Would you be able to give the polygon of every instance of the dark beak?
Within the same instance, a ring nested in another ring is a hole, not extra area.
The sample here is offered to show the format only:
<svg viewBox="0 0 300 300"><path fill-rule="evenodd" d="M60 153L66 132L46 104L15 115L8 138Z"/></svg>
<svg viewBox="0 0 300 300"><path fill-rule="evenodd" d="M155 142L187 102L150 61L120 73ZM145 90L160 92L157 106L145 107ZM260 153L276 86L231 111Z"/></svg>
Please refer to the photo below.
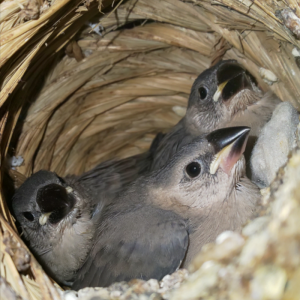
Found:
<svg viewBox="0 0 300 300"><path fill-rule="evenodd" d="M242 66L237 63L231 61L222 63L216 73L217 81L218 85L217 90L213 97L213 101L217 101L222 94L222 101L226 101L230 99L235 95L241 91L245 89L252 89L250 74L247 74L247 72Z"/></svg>
<svg viewBox="0 0 300 300"><path fill-rule="evenodd" d="M62 186L57 184L50 184L40 188L37 193L37 199L36 201L39 207L42 214L39 220L41 225L45 225L49 218L50 223L54 224L58 222L62 219L71 211L74 205L75 201L73 196L69 195L68 190Z"/></svg>
<svg viewBox="0 0 300 300"><path fill-rule="evenodd" d="M246 145L250 131L249 127L242 126L240 127L233 127L218 129L207 135L207 139L209 143L213 146L215 151L215 155L214 159L211 164L210 169L210 174L215 174L219 167L228 175L235 164L240 158L245 151Z"/></svg>

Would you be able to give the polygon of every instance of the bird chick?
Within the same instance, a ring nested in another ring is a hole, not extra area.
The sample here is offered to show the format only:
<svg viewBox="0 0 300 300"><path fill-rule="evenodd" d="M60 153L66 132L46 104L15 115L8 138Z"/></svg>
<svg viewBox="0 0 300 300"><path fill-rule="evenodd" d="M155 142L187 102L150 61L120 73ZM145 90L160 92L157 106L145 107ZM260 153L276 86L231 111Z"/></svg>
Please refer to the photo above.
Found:
<svg viewBox="0 0 300 300"><path fill-rule="evenodd" d="M66 285L74 279L74 274L82 264L92 244L92 240L96 226L96 222L102 207L102 203L97 204L92 199L86 189L73 179L65 179L61 178L52 172L42 170L29 177L17 191L13 197L12 202L12 206L14 214L21 228L22 234L29 247L45 269L49 275L57 281Z"/></svg>
<svg viewBox="0 0 300 300"><path fill-rule="evenodd" d="M148 152L121 160L113 160L104 162L87 172L79 176L70 176L63 178L52 172L42 170L36 173L25 181L13 196L12 203L13 212L21 228L23 236L29 247L46 270L55 280L66 285L71 284L75 273L81 265L91 247L93 238L104 203L112 201L117 193L139 176L140 172L145 172L150 168L152 148ZM154 141L152 147L156 146Z"/></svg>
<svg viewBox="0 0 300 300"><path fill-rule="evenodd" d="M273 94L269 92L265 94L257 87L256 82L253 76L239 64L234 60L219 61L219 63L201 73L192 86L186 114L180 122L172 128L170 132L162 139L155 153L151 169L154 170L159 168L166 163L171 156L182 146L188 143L196 137L204 133L207 133L219 128L238 126L247 126L251 128L247 150L245 154L247 161L256 140L263 126L270 120L272 113L275 108L281 101Z"/></svg>
<svg viewBox="0 0 300 300"><path fill-rule="evenodd" d="M287 162L289 153L296 147L296 132L299 121L299 115L295 108L288 102L283 102L278 105L274 111L271 119L264 127L254 147L250 161L253 181L261 188L269 186L274 179L278 170Z"/></svg>
<svg viewBox="0 0 300 300"><path fill-rule="evenodd" d="M114 202L104 207L95 242L84 264L78 273L72 289L78 289L90 286L106 286L118 281L126 281L136 278L147 280L151 278L161 279L165 275L173 272L180 267L185 267L201 249L204 244L214 241L219 234L226 230L240 231L241 227L254 213L256 204L260 197L259 189L245 175L245 162L243 155L250 129L246 127L230 128L220 129L196 139L183 147L170 159L169 163L160 169L140 177L117 196Z"/></svg>

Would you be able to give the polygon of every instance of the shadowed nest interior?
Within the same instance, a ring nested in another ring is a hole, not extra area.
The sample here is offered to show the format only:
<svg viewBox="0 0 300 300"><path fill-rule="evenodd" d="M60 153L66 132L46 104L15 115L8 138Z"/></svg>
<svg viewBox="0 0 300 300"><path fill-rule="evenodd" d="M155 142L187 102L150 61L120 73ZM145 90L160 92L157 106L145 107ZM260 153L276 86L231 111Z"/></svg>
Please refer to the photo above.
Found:
<svg viewBox="0 0 300 300"><path fill-rule="evenodd" d="M7 0L0 3L0 42L1 90L0 94L1 166L1 249L12 249L3 253L0 265L1 275L23 299L40 299L41 295L48 299L58 299L58 295L52 284L32 256L26 272L31 274L28 278L13 265L17 258L16 250L22 242L13 230L14 224L7 206L11 192L8 188L7 173L13 178L16 186L32 173L42 169L54 171L62 176L81 173L108 159L118 157L123 158L145 151L149 146L156 133L169 130L184 114L191 86L196 77L204 70L221 59L235 59L249 70L255 77L263 90L271 89L282 101L290 101L296 108L300 108L299 59L300 7L297 0L274 1L254 0L250 1L232 0L193 0L189 1L169 0L133 0L117 2L109 0L25 0L11 1ZM14 170L10 169L12 156L23 158L23 163Z"/></svg>

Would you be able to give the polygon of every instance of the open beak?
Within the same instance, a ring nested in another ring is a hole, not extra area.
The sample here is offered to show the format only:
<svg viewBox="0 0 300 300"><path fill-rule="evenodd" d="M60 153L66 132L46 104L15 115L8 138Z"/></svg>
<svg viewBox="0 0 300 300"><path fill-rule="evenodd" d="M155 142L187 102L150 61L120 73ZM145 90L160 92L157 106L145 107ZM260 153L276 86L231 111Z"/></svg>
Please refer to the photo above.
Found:
<svg viewBox="0 0 300 300"><path fill-rule="evenodd" d="M252 89L251 79L249 77L246 73L246 70L240 65L236 63L232 62L226 62L223 64L221 64L217 72L217 80L218 84L217 89L213 97L213 101L217 102L222 94L222 101L227 101L238 93L242 90L247 89Z"/></svg>
<svg viewBox="0 0 300 300"><path fill-rule="evenodd" d="M243 154L245 150L246 145L250 131L249 127L242 126L240 127L232 127L220 129L214 131L207 136L208 143L211 143L215 150L215 156L210 166L210 173L215 174L219 167L226 173L229 175L233 167Z"/></svg>
<svg viewBox="0 0 300 300"><path fill-rule="evenodd" d="M42 214L39 219L40 225L45 225L50 218L51 223L57 223L73 209L74 203L73 197L69 196L74 190L70 187L66 188L58 184L52 183L54 184L49 184L42 187L38 190L37 195L36 201L39 207Z"/></svg>

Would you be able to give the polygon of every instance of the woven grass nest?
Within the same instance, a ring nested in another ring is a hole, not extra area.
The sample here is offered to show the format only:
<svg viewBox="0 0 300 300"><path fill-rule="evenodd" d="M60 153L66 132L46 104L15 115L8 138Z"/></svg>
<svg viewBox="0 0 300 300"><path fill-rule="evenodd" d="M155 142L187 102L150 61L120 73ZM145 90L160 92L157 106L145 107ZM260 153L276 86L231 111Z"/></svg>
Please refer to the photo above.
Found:
<svg viewBox="0 0 300 300"><path fill-rule="evenodd" d="M109 158L122 158L146 151L156 133L169 130L184 115L190 88L198 74L221 59L235 59L249 70L256 78L263 90L271 89L282 101L290 101L299 111L300 107L300 0L190 0L185 2L177 0L131 0L127 1L97 0L0 0L0 52L1 80L0 106L1 162L0 253L0 299L62 299L58 287L45 273L19 237L8 208L12 190L9 185L8 175L13 178L15 188L27 177L41 169L56 171L59 175L78 174ZM243 240L237 247L225 251L226 245L207 245L189 270L191 274L176 292L166 298L177 299L300 299L300 259L300 192L298 186L300 179L300 151L296 149L286 166L280 172L271 187L263 191L265 205L261 214L268 218L265 226L255 227L260 221L249 223ZM21 163L11 169L13 158L21 156ZM129 297L119 299L144 299ZM254 255L246 256L247 251Z"/></svg>

